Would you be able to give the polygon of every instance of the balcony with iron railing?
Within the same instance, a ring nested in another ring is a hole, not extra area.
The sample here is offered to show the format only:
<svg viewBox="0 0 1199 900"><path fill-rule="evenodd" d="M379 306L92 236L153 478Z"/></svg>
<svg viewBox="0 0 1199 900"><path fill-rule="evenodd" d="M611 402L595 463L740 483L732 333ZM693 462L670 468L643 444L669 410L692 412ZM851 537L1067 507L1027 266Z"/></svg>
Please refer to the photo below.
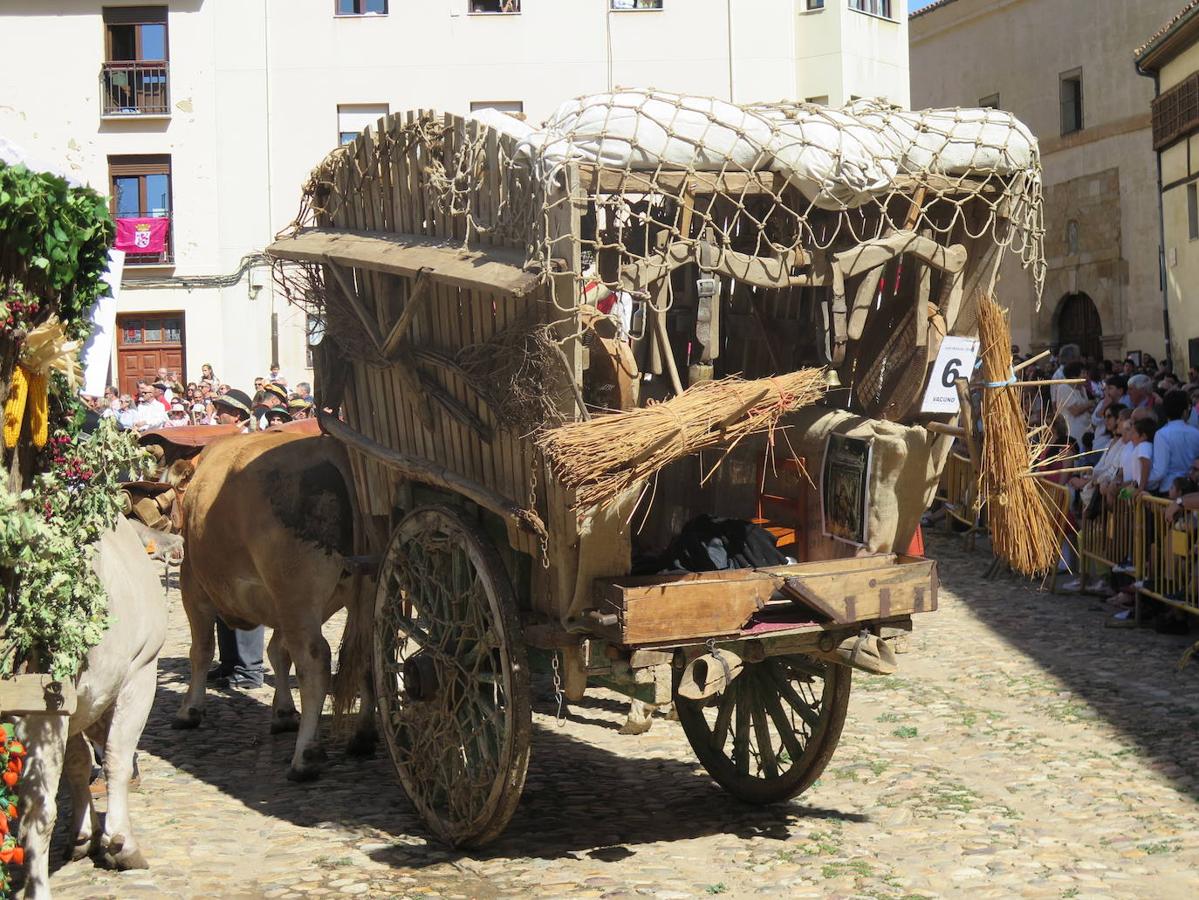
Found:
<svg viewBox="0 0 1199 900"><path fill-rule="evenodd" d="M170 115L169 82L168 61L114 61L104 63L100 76L101 110L102 118L166 117Z"/></svg>
<svg viewBox="0 0 1199 900"><path fill-rule="evenodd" d="M137 216L123 216L118 212L116 222L115 248L126 253L125 266L169 266L174 264L172 222L165 210L159 210Z"/></svg>

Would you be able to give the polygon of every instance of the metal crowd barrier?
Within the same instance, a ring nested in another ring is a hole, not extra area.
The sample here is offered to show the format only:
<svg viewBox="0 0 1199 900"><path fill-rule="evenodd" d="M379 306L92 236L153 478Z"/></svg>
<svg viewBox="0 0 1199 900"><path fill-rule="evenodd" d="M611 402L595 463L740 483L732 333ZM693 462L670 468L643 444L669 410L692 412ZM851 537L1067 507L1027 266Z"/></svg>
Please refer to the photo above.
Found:
<svg viewBox="0 0 1199 900"><path fill-rule="evenodd" d="M1136 566L1138 548L1137 539L1138 503L1132 498L1118 498L1112 504L1106 504L1098 516L1088 519L1084 517L1080 520L1077 541L1077 551L1080 558L1080 578L1085 580L1119 565Z"/></svg>
<svg viewBox="0 0 1199 900"><path fill-rule="evenodd" d="M1055 526L1058 548L1064 548L1068 540L1073 543L1076 539L1070 520L1070 508L1071 490L1068 485L1053 482L1042 476L1040 480L1042 501L1048 506ZM1056 564L1050 575L1050 591L1056 591L1057 581L1059 574Z"/></svg>
<svg viewBox="0 0 1199 900"><path fill-rule="evenodd" d="M946 514L944 522L946 530L952 530L952 522L956 521L966 525L968 530L962 534L968 545L973 550L974 538L978 532L983 531L981 511L977 504L978 486L978 473L972 469L970 457L954 452L949 457L942 475L938 496L944 503Z"/></svg>
<svg viewBox="0 0 1199 900"><path fill-rule="evenodd" d="M1170 501L1144 495L1137 502L1139 523L1136 529L1137 553L1136 552L1138 593L1191 613L1199 614L1199 519L1194 512L1185 511L1172 522L1167 522L1164 512Z"/></svg>

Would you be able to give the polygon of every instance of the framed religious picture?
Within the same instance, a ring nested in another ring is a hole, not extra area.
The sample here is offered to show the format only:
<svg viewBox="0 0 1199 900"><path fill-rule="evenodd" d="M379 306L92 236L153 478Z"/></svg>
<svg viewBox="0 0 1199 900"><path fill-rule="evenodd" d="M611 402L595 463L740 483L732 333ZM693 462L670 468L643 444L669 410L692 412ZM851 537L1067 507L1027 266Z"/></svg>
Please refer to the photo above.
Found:
<svg viewBox="0 0 1199 900"><path fill-rule="evenodd" d="M824 535L859 546L867 544L867 512L869 508L869 480L872 456L872 441L831 433L826 442L821 481L822 520Z"/></svg>

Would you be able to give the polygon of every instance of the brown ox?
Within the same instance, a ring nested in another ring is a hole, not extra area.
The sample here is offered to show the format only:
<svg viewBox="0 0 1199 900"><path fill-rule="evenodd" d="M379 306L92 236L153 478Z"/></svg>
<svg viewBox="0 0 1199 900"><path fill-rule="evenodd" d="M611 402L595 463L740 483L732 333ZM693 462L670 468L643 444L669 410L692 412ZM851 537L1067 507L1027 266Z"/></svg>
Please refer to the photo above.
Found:
<svg viewBox="0 0 1199 900"><path fill-rule="evenodd" d="M369 647L369 609L362 606L365 578L348 572L347 559L353 551L357 510L346 452L333 438L270 431L222 439L205 448L195 461L194 473L183 494L183 531L186 548L180 575L183 602L191 628L191 684L174 722L176 728L193 728L202 721L206 675L213 658L215 617L235 628L251 628L261 624L274 629L267 651L276 679L271 732L298 730L289 779L306 780L317 776L325 753L313 743L330 683L331 652L321 632L322 624L341 607L350 606L335 693L335 706L344 711L365 683L365 647ZM373 698L367 692L350 752L368 752L374 745ZM301 714L297 715L288 684L290 663L294 662L300 686Z"/></svg>

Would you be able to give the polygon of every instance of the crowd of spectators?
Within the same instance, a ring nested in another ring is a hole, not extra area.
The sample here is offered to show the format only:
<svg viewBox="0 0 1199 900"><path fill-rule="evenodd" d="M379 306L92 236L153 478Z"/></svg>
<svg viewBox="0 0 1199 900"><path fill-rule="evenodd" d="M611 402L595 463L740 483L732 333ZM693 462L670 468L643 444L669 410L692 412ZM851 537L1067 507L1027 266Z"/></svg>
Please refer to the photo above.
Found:
<svg viewBox="0 0 1199 900"><path fill-rule="evenodd" d="M199 380L183 384L178 373L165 368L158 368L154 381L138 381L135 395L121 394L110 385L102 398L83 396L85 403L97 418L115 418L122 429L144 432L162 428L220 424L220 408L226 403L231 391L250 400L251 424L255 429L314 416L314 400L309 383L299 381L292 389L276 364L271 366L269 375L255 379L253 392L245 394L218 380L211 365L204 364Z"/></svg>
<svg viewBox="0 0 1199 900"><path fill-rule="evenodd" d="M1031 425L1044 424L1052 429L1056 440L1044 451L1064 472L1061 481L1071 487L1071 507L1078 520L1098 517L1119 500L1148 495L1171 500L1164 513L1167 521L1173 520L1185 509L1199 509L1199 368L1191 367L1184 383L1168 363L1160 365L1150 357L1098 361L1083 359L1077 345L1067 344L1023 379L1056 382L1029 392L1025 400ZM1113 624L1133 624L1134 583L1131 578L1131 558L1114 567L1111 602L1117 609ZM1099 586L1079 577L1062 585L1064 590L1091 590ZM1075 568L1069 541L1063 551L1062 569ZM1073 471L1088 466L1090 471Z"/></svg>

